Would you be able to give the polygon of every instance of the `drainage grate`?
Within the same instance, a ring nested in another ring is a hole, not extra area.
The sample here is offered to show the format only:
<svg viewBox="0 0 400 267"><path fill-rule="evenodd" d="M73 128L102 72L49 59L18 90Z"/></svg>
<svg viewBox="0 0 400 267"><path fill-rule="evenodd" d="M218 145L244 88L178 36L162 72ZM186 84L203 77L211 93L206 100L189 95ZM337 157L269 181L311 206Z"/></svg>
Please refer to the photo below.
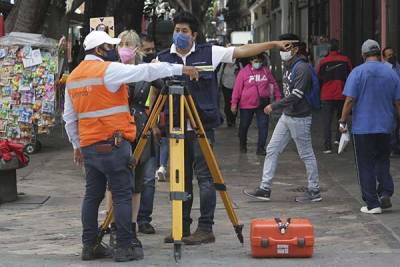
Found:
<svg viewBox="0 0 400 267"><path fill-rule="evenodd" d="M287 189L287 191L292 192L302 193L306 192L308 188L304 186L301 186L299 187ZM328 191L324 188L320 188L320 192L325 192Z"/></svg>

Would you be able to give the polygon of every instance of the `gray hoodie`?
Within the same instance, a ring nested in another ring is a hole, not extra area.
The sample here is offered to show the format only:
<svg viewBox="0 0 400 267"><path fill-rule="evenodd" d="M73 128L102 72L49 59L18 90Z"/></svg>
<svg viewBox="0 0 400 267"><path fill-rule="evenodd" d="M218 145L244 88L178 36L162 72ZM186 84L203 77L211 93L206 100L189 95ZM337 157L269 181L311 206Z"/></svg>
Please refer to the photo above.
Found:
<svg viewBox="0 0 400 267"><path fill-rule="evenodd" d="M303 117L310 116L312 110L310 105L307 101L304 95L310 91L312 86L312 75L309 64L305 61L301 61L301 62L297 64L295 69L293 72L293 68L296 62L300 59L307 60L302 56L295 56L288 64L284 69L283 80L283 88L284 98L279 101L272 104L273 110L278 109L283 109L283 113L288 116L295 117Z"/></svg>

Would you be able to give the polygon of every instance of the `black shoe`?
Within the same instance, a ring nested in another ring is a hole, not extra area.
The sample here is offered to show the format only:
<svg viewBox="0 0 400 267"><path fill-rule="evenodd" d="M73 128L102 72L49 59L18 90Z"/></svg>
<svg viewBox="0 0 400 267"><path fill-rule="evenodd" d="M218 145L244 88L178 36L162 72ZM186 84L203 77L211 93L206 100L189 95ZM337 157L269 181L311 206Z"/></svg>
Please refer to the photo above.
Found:
<svg viewBox="0 0 400 267"><path fill-rule="evenodd" d="M261 148L257 149L257 150L256 154L260 156L265 156L266 154L266 150Z"/></svg>
<svg viewBox="0 0 400 267"><path fill-rule="evenodd" d="M269 189L267 189L265 190L258 187L253 191L242 190L244 191L242 192L246 195L260 200L269 201L270 199L271 190Z"/></svg>
<svg viewBox="0 0 400 267"><path fill-rule="evenodd" d="M170 234L164 238L164 243L174 243L174 238L173 240L172 234ZM183 236L181 237L186 237L190 236L190 232L186 233L183 233Z"/></svg>
<svg viewBox="0 0 400 267"><path fill-rule="evenodd" d="M295 201L301 203L319 202L322 200L321 193L320 195L320 190L307 190L304 194L303 196L299 196L295 198Z"/></svg>
<svg viewBox="0 0 400 267"><path fill-rule="evenodd" d="M131 261L136 259L133 245L130 245L126 247L118 247L115 249L114 256L114 261L119 262L124 262Z"/></svg>
<svg viewBox="0 0 400 267"><path fill-rule="evenodd" d="M103 258L111 258L113 254L111 249L107 247L102 244L99 244L95 249L95 245L84 245L82 249L81 259L84 261L86 261Z"/></svg>
<svg viewBox="0 0 400 267"><path fill-rule="evenodd" d="M240 153L247 153L247 146L240 146Z"/></svg>
<svg viewBox="0 0 400 267"><path fill-rule="evenodd" d="M385 197L381 197L380 200L381 205L381 209L388 209L392 207L391 198L387 196L383 196Z"/></svg>
<svg viewBox="0 0 400 267"><path fill-rule="evenodd" d="M145 223L143 224L139 224L139 232L146 234L155 234L155 230L153 226L149 223Z"/></svg>
<svg viewBox="0 0 400 267"><path fill-rule="evenodd" d="M116 247L116 227L115 223L111 223L110 230L110 235L109 246L113 249L117 248Z"/></svg>

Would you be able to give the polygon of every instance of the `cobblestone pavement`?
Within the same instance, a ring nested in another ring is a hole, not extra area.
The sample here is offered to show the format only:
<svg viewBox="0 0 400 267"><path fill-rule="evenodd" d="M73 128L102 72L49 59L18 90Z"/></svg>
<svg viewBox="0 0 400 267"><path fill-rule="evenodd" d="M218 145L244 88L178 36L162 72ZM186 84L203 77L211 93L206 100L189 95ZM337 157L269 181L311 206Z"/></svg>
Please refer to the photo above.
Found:
<svg viewBox="0 0 400 267"><path fill-rule="evenodd" d="M343 155L325 155L321 153L320 123L317 115L314 125L314 146L318 159L323 198L321 203L307 204L294 203L294 196L299 195L306 185L306 179L304 165L299 159L294 145L290 144L280 158L279 165L273 187L271 202L253 201L241 193L243 189L255 187L259 185L264 157L255 156L256 128L251 126L248 154L239 154L237 129L222 127L217 130L215 152L240 221L244 226L245 245L241 246L237 240L222 204L219 198L215 215L215 227L216 243L206 245L183 248L182 261L176 265L183 266L294 266L400 266L400 200L397 194L392 198L393 209L381 215L365 215L358 212L361 205L360 192L355 171L353 153L350 146ZM172 254L172 246L162 242L164 236L170 232L170 203L168 197L168 183L157 183L157 188L153 221L157 233L153 235L139 235L145 250L145 257L143 261L117 264L110 260L99 260L84 263L80 259L81 243L80 205L83 197L84 179L81 171L72 164L72 151L65 137L58 129L53 135L42 139L43 149L41 153L33 155L29 166L18 171L18 190L20 194L18 202L0 204L0 266L176 266ZM310 259L254 259L250 257L249 236L249 227L251 219L264 217L307 217L312 221L315 227L316 240L314 257ZM400 159L393 158L391 167L397 190L399 189ZM196 190L193 217L195 222L199 215L198 194ZM104 219L104 205L99 217ZM192 231L197 227L193 224Z"/></svg>

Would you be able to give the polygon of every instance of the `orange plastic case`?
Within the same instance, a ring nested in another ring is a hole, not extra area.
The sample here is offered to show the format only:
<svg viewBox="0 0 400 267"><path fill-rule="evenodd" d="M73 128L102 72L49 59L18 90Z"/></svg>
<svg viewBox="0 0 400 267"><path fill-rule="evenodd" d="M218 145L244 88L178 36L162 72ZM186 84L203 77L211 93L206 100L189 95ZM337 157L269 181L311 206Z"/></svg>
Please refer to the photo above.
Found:
<svg viewBox="0 0 400 267"><path fill-rule="evenodd" d="M297 218L285 220L282 220L278 218L274 218L270 219L254 219L251 223L250 235L251 251L253 257L310 257L313 255L314 241L314 233L313 226L308 219Z"/></svg>

